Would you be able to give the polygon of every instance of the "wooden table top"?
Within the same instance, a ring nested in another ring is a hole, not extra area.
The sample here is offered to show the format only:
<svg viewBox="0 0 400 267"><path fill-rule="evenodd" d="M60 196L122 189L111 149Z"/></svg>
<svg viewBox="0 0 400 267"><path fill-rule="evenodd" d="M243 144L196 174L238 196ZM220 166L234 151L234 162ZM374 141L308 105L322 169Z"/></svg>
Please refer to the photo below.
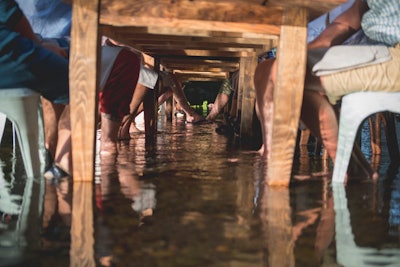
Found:
<svg viewBox="0 0 400 267"><path fill-rule="evenodd" d="M161 64L169 70L173 69L183 77L195 79L208 78L212 79L225 78L227 73L238 70L240 57L258 55L276 46L282 24L290 24L292 20L283 20L283 13L287 7L291 9L308 8L310 21L348 0L345 0L244 0L205 0L201 1L189 0L132 0L128 1L112 0L101 0L101 9L100 22L102 26L102 34L114 38L151 56L161 58Z"/></svg>

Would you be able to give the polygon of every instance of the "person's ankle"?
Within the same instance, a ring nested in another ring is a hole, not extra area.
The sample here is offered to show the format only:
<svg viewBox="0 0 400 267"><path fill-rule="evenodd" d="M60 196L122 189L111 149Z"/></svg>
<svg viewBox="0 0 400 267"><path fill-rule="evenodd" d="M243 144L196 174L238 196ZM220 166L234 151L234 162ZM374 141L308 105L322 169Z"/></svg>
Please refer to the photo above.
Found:
<svg viewBox="0 0 400 267"><path fill-rule="evenodd" d="M105 156L113 155L117 154L117 146L116 141L113 141L109 139L107 140L103 140L101 141L100 150L100 155Z"/></svg>
<svg viewBox="0 0 400 267"><path fill-rule="evenodd" d="M101 141L104 142L116 142L118 138L118 132L120 128L121 124L121 120L114 119L114 118L106 114L102 114L101 131Z"/></svg>

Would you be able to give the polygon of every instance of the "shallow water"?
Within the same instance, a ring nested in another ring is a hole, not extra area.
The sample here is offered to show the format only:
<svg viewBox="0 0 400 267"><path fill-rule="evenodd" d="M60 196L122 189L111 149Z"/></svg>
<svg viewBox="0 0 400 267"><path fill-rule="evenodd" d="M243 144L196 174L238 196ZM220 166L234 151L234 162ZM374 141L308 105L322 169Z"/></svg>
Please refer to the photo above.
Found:
<svg viewBox="0 0 400 267"><path fill-rule="evenodd" d="M331 187L328 176L321 175L331 165L313 152L311 145L300 149L295 160L293 181L289 189L264 187L260 160L255 151L242 147L233 139L215 133L216 124L192 125L177 121L167 123L162 117L159 122L156 146L146 145L144 135L139 133L131 142L121 143L118 157L97 159L94 187L89 183L55 182L26 179L19 151L13 153L9 134L5 136L0 151L1 166L3 171L0 175L0 266L143 266L148 267L167 266L257 267L274 266L400 266L400 176L397 168L390 168L386 149L380 160L380 181L375 184L369 181L356 181L344 186ZM363 147L363 151L372 159L369 147Z"/></svg>

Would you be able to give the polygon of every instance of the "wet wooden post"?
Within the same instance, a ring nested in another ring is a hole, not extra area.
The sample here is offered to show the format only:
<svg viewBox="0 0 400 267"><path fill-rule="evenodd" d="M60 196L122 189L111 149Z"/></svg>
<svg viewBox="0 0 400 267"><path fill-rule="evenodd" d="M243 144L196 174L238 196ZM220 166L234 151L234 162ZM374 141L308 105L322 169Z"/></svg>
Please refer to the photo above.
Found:
<svg viewBox="0 0 400 267"><path fill-rule="evenodd" d="M291 214L289 188L276 188L265 186L264 189L261 205L262 209L260 214L264 230L265 241L268 254L267 256L268 262L268 266L295 267L294 250L294 243L292 231L293 229L291 219Z"/></svg>
<svg viewBox="0 0 400 267"><path fill-rule="evenodd" d="M295 147L303 93L306 65L306 49L307 23L308 11L304 8L285 8L278 47L277 62L277 77L274 94L274 106L273 123L272 128L270 149L268 159L266 182L268 185L281 186L288 186L290 181L294 151Z"/></svg>
<svg viewBox="0 0 400 267"><path fill-rule="evenodd" d="M71 234L70 259L70 266L77 267L92 267L96 266L94 256L94 239L93 216L93 202L92 198L93 194L93 184L89 182L75 182L73 185L72 217Z"/></svg>
<svg viewBox="0 0 400 267"><path fill-rule="evenodd" d="M254 74L257 64L257 56L255 53L253 56L243 57L240 58L239 86L241 94L241 103L238 103L238 107L240 107L241 112L240 137L245 140L254 137L253 126L253 119L255 103L255 90L253 78Z"/></svg>
<svg viewBox="0 0 400 267"><path fill-rule="evenodd" d="M94 174L94 163L96 135L98 97L98 77L99 69L98 60L100 51L99 32L99 10L100 0L74 0L73 3L71 39L71 52L69 76L70 84L70 98L71 130L73 177L74 181L92 181Z"/></svg>
<svg viewBox="0 0 400 267"><path fill-rule="evenodd" d="M157 83L153 90L149 90L147 91L143 101L144 115L144 124L146 132L146 143L150 144L154 143L157 131L158 106L158 93L160 90L160 79L158 79ZM158 73L160 72L160 60L156 58L154 60L154 71Z"/></svg>
<svg viewBox="0 0 400 267"><path fill-rule="evenodd" d="M144 111L145 128L146 136L146 146L149 145L151 146L155 144L157 130L158 108L158 97L160 89L160 79L158 79L156 84L153 90L148 90L145 95L143 103ZM160 70L160 61L157 57L154 60L154 72L155 70L158 74Z"/></svg>

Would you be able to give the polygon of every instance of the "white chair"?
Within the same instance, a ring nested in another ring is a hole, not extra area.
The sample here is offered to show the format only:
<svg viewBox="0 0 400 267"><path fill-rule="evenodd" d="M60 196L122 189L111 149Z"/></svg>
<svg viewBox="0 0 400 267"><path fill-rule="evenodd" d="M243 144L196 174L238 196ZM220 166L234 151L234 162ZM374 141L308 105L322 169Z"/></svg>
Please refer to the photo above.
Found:
<svg viewBox="0 0 400 267"><path fill-rule="evenodd" d="M31 89L25 88L8 88L4 89L0 89L0 112L6 115L9 120L13 122L15 129L27 176L30 177L38 177L43 175L45 162L44 131L40 95Z"/></svg>
<svg viewBox="0 0 400 267"><path fill-rule="evenodd" d="M0 113L0 143L1 143L3 135L6 122L6 115L2 113Z"/></svg>
<svg viewBox="0 0 400 267"><path fill-rule="evenodd" d="M338 144L334 167L332 181L336 183L343 183L345 179L346 174L355 139L360 125L367 117L375 113L380 112L387 111L395 113L400 113L400 92L357 92L346 95L342 99L341 110L340 114Z"/></svg>

